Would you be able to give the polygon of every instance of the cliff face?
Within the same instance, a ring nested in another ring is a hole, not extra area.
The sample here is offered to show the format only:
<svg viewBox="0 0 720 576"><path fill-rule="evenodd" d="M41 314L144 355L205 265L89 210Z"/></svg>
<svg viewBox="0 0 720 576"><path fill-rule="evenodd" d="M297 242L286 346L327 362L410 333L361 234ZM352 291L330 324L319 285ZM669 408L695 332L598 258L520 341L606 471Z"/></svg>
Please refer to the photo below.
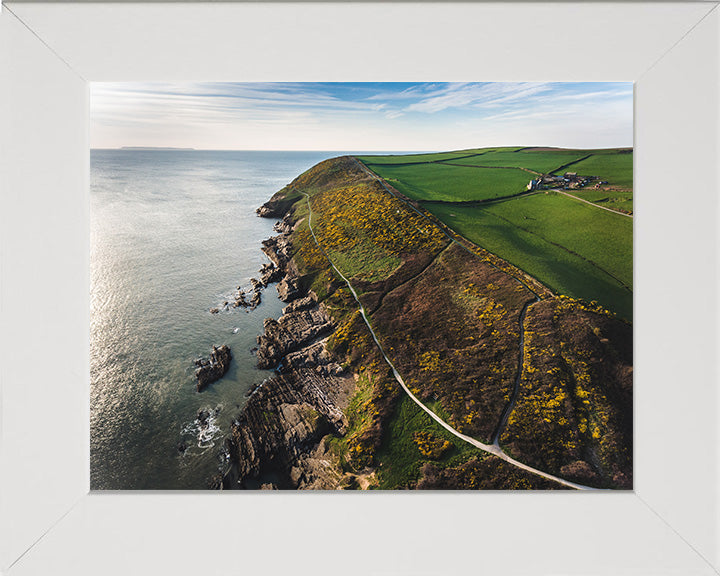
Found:
<svg viewBox="0 0 720 576"><path fill-rule="evenodd" d="M344 483L343 474L323 439L328 434L344 434L347 422L343 411L354 382L353 376L346 373L326 349L325 342L336 326L312 292L302 293L298 288L297 271L291 259L289 237L292 231L291 220L287 217L275 227L281 234L265 241L262 248L272 262L280 280L278 290L281 299L290 302L278 320L266 319L263 334L258 337L257 364L261 368L278 370L277 376L269 379L252 392L244 409L233 425L231 435L225 442L232 466L222 481L222 489L263 488L300 488L333 489Z"/></svg>

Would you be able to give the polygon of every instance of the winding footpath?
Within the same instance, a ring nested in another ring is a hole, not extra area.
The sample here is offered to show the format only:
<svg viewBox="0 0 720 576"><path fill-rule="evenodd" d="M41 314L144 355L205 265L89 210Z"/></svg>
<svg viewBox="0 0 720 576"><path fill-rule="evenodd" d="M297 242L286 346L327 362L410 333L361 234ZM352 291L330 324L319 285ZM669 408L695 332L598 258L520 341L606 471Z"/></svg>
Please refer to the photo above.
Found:
<svg viewBox="0 0 720 576"><path fill-rule="evenodd" d="M506 426L510 415L515 405L519 392L520 382L522 377L524 360L524 347L525 335L524 322L527 311L530 305L540 300L536 296L536 299L528 302L524 305L518 321L520 338L519 342L518 363L518 367L513 390L511 397L503 412L493 437L492 445L500 450L499 440L502 433Z"/></svg>
<svg viewBox="0 0 720 576"><path fill-rule="evenodd" d="M350 282L335 265L317 238L312 225L312 211L309 194L301 192L306 198L308 209L308 226L315 243L327 259L334 271L341 277L348 287L358 305L362 317L370 332L373 339L385 361L391 369L394 377L408 396L435 421L453 435L479 449L495 456L518 468L576 490L597 490L590 487L571 482L531 467L514 459L501 450L498 442L500 426L494 444L485 444L456 430L421 402L406 385L402 377L386 354L374 331L364 308L355 290ZM504 417L508 416L513 404L512 399L507 408ZM517 380L514 396L517 396Z"/></svg>

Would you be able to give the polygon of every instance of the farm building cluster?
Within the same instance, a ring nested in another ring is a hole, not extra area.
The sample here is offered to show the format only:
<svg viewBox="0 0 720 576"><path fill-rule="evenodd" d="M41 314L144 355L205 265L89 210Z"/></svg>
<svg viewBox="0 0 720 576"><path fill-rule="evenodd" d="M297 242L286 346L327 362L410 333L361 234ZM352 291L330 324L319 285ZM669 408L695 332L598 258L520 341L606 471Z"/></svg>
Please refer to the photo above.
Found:
<svg viewBox="0 0 720 576"><path fill-rule="evenodd" d="M588 183L599 180L596 176L580 176L575 172L566 172L561 176L548 174L544 174L530 181L527 186L527 190L534 190L558 188L567 189L576 189L585 187ZM596 188L607 183L606 181L597 181Z"/></svg>

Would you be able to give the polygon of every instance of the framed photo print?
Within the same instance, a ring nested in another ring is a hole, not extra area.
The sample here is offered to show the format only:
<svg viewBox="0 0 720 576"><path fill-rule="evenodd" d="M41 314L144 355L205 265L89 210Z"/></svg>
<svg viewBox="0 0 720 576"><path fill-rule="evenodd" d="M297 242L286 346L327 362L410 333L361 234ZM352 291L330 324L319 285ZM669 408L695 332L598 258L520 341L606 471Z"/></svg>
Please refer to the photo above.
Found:
<svg viewBox="0 0 720 576"><path fill-rule="evenodd" d="M0 13L0 163L1 475L0 572L14 576L46 574L191 574L234 570L302 574L332 569L347 574L715 574L720 569L717 353L718 92L720 19L716 2L613 3L243 3L43 3L5 2Z"/></svg>

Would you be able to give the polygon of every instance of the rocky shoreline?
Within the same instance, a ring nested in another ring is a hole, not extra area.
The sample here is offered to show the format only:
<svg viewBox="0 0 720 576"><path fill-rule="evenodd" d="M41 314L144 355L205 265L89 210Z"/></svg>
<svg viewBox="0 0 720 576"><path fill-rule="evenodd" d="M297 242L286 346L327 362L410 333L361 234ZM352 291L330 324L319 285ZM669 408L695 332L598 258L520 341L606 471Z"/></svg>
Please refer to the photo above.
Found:
<svg viewBox="0 0 720 576"><path fill-rule="evenodd" d="M246 405L232 427L224 446L231 468L214 484L217 489L330 489L342 484L343 474L333 463L325 438L328 434L343 434L347 425L344 409L354 384L354 375L345 372L324 345L335 328L334 322L312 291L304 292L300 287L297 269L292 259L290 237L294 228L291 217L273 206L271 200L257 211L261 217L283 217L274 227L279 234L264 241L262 249L272 262L263 266L261 282L265 285L276 281L279 298L288 303L279 319L265 319L263 335L258 336L257 363L259 368L276 370L277 374L251 391Z"/></svg>

